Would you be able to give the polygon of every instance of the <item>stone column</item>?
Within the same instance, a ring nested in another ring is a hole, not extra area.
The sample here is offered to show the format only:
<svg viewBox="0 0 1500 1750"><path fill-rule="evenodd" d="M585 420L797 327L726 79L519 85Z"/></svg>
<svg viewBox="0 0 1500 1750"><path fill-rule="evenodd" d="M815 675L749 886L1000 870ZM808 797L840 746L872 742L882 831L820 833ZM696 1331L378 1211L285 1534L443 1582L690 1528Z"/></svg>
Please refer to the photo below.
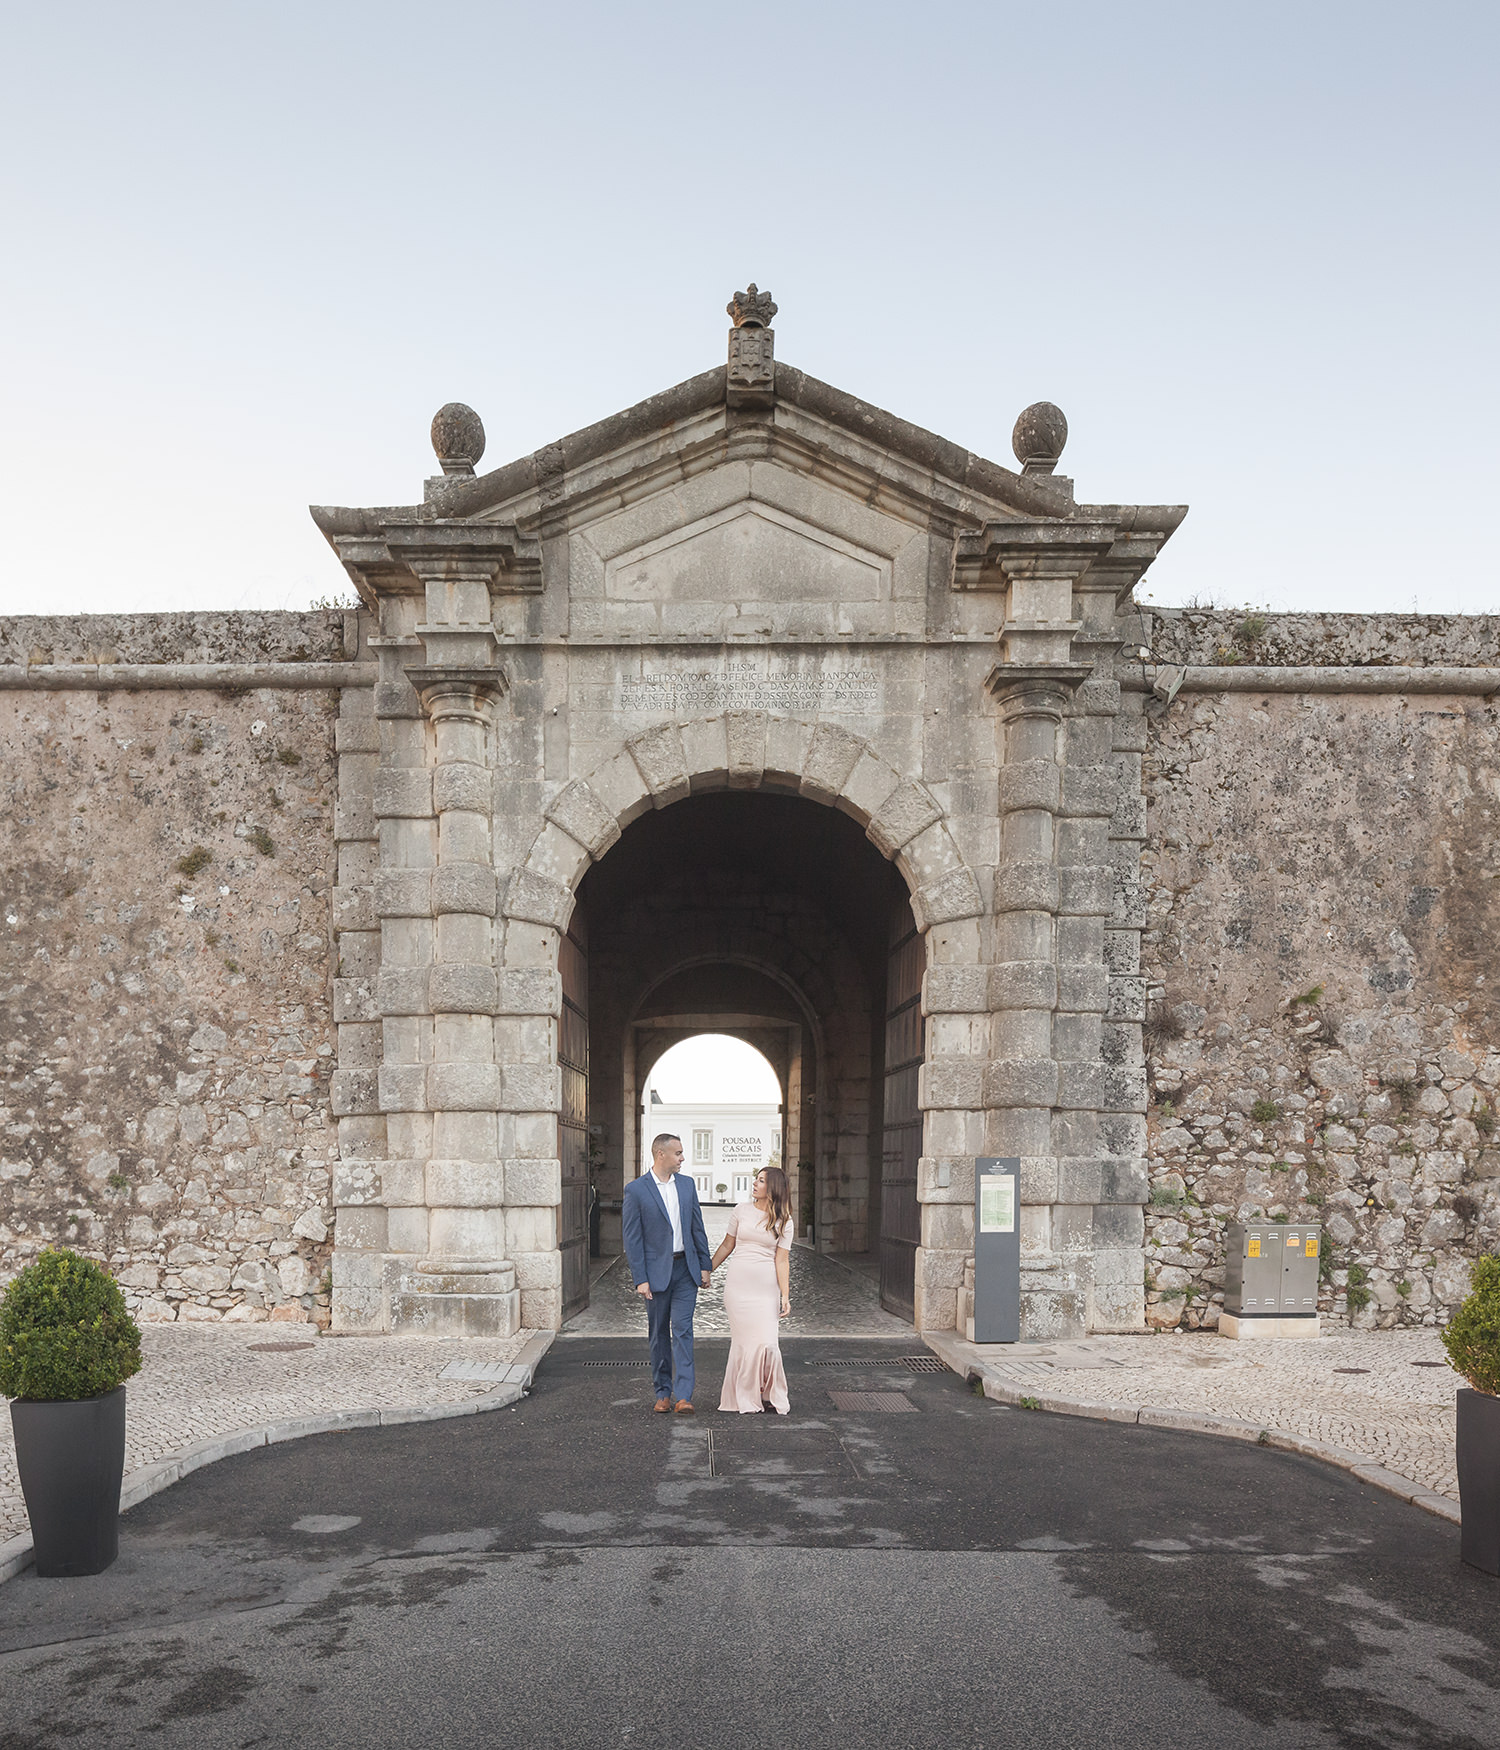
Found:
<svg viewBox="0 0 1500 1750"><path fill-rule="evenodd" d="M1107 982L1107 1005L1102 1029L1107 1083L1106 1111L1101 1115L1101 1206L1108 1206L1109 1231L1096 1234L1095 1325L1100 1329L1139 1330L1144 1320L1143 1256L1145 1203L1149 1193L1143 1024L1146 1012L1145 981L1140 974L1140 946L1146 911L1139 869L1147 809L1141 784L1146 728L1143 693L1122 693L1121 708L1112 725L1112 753L1117 775L1116 806L1109 827L1109 847L1114 879L1113 906L1105 927L1103 948Z"/></svg>
<svg viewBox="0 0 1500 1750"><path fill-rule="evenodd" d="M340 1116L342 1162L338 1182L333 1307L335 1328L389 1330L393 1290L406 1253L420 1254L425 1242L412 1232L411 1208L422 1203L418 1160L425 1145L424 1037L425 996L412 1000L431 947L425 929L427 868L431 855L421 710L401 666L420 647L411 632L415 605L402 596L380 601L381 632L368 640L380 666L373 699L374 754L350 755L351 772L340 771L340 809L352 817L365 810L374 842L370 910L375 928L347 948L341 939L340 982L335 995L342 1024L368 1023L379 1047L372 1070L341 1062L335 1097ZM345 1130L354 1131L358 1156L343 1146Z"/></svg>
<svg viewBox="0 0 1500 1750"><path fill-rule="evenodd" d="M331 1082L331 1106L338 1125L339 1162L334 1175L336 1249L333 1260L333 1324L336 1329L384 1329L389 1315L384 1282L384 1258L387 1247L382 1170L387 1151L386 1124L378 1100L377 1077L381 1056L381 1028L376 988L381 958L381 939L373 889L380 855L373 802L381 742L373 692L344 688L335 735L338 760L335 826L337 873L332 903L336 956L333 996L339 1060ZM367 644L371 620L360 614L361 633Z"/></svg>
<svg viewBox="0 0 1500 1750"><path fill-rule="evenodd" d="M1099 1091L1092 1121L1094 1163L1076 1162L1076 1189L1093 1194L1091 1330L1140 1330L1144 1321L1144 1206L1148 1193L1146 1154L1146 1084L1142 1038L1146 990L1138 969L1144 913L1139 863L1146 822L1141 770L1146 728L1143 691L1121 686L1139 656L1144 625L1130 598L1133 587L1159 549L1165 534L1159 529L1125 531L1091 567L1076 594L1085 631L1074 644L1095 656L1094 672L1078 692L1069 726L1070 787L1080 816L1074 845L1080 867L1108 863L1108 904L1074 920L1078 934L1075 984L1092 1006L1099 1004L1102 981L1104 1009L1099 1019ZM1101 836L1098 824L1107 803L1113 805ZM1104 902L1103 892L1090 892L1091 908ZM1095 876L1077 884L1093 889Z"/></svg>
<svg viewBox="0 0 1500 1750"><path fill-rule="evenodd" d="M1001 833L994 902L996 941L990 994L992 1059L986 1077L986 1153L1021 1158L1022 1333L1028 1340L1079 1334L1088 1328L1093 1207L1079 1162L1096 1150L1089 1128L1098 1090L1098 1024L1104 993L1079 970L1090 958L1085 920L1108 908L1106 857L1083 863L1092 848L1083 811L1094 805L1085 780L1069 777L1068 719L1091 664L1075 660L1073 642L1083 627L1076 614L1075 585L1114 536L1109 528L1034 523L989 531L988 556L1005 582L1006 612L1000 638L1001 659L986 682L999 707Z"/></svg>
<svg viewBox="0 0 1500 1750"><path fill-rule="evenodd" d="M1136 1231L1133 1273L1139 1280L1139 1209L1117 1207L1105 1196L1103 1118L1118 1095L1117 1077L1104 1052L1104 1017L1108 1002L1108 979L1104 956L1105 927L1115 904L1109 833L1117 796L1117 771L1111 759L1112 727L1120 693L1116 682L1092 677L1074 692L1064 724L1065 747L1058 835L1059 909L1057 923L1058 1006L1053 1019L1053 1041L1060 1082L1052 1136L1058 1171L1058 1193L1052 1219L1052 1252L1075 1276L1084 1295L1084 1329L1098 1329L1100 1283L1107 1283L1106 1306L1114 1307L1118 1256Z"/></svg>
<svg viewBox="0 0 1500 1750"><path fill-rule="evenodd" d="M436 859L430 874L431 954L423 990L413 988L413 1001L426 998L425 1049L424 1095L429 1134L422 1183L423 1207L410 1210L411 1240L426 1254L402 1279L392 1313L395 1327L445 1334L510 1335L519 1326L520 1312L514 1269L506 1257L503 1172L499 1144L500 1073L494 1039L497 982L494 961L495 878L491 849L492 779L487 743L495 701L505 688L500 670L461 670L429 664L410 670L431 727L431 800ZM418 629L430 649L443 635L429 624Z"/></svg>
<svg viewBox="0 0 1500 1750"><path fill-rule="evenodd" d="M389 1129L396 1113L406 1142L409 1205L388 1208L391 1249L410 1256L392 1299L392 1327L434 1334L508 1335L520 1326L519 1294L505 1247L504 1184L500 1147L501 1074L496 1058L495 875L493 862L491 734L496 703L507 691L491 623L492 558L444 550L438 539L403 555L423 585L425 616L411 630L425 660L404 665L424 716L412 726L411 764L383 773L377 798L399 814L381 858L390 868L389 893L410 915L389 921L389 961L382 974L386 1056L380 1079Z"/></svg>
<svg viewBox="0 0 1500 1750"><path fill-rule="evenodd" d="M339 536L339 553L380 617L380 636L368 640L379 664L371 714L352 706L340 731L340 974L334 991L342 1055L333 1093L342 1138L334 1280L334 1320L340 1327L507 1335L519 1326L520 1296L506 1248L501 1073L497 1056L496 885L492 832L495 709L508 690L494 627L496 598L534 592L540 581L539 555L512 526L437 521L388 522L378 535Z"/></svg>
<svg viewBox="0 0 1500 1750"><path fill-rule="evenodd" d="M1003 741L1000 787L1001 830L995 894L995 943L990 992L991 1060L985 1077L985 1154L1021 1157L1023 1337L1040 1339L1080 1330L1084 1307L1075 1274L1055 1260L1052 1224L1060 1186L1051 1119L1060 1081L1053 1040L1053 1013L1057 999L1057 818L1061 805L1060 734L1069 689L1058 680L1038 679L1009 680L992 686L999 700Z"/></svg>

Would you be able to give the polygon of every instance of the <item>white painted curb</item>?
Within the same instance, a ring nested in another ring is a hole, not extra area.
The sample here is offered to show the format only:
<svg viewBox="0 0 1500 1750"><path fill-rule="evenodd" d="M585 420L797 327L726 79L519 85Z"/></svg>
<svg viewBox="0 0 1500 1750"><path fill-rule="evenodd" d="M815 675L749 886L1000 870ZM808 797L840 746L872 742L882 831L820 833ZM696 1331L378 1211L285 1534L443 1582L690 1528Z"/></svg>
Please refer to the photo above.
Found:
<svg viewBox="0 0 1500 1750"><path fill-rule="evenodd" d="M968 1341L946 1332L920 1333L923 1342L962 1378L980 1379L985 1397L1007 1405L1170 1430L1196 1432L1237 1439L1318 1459L1457 1525L1461 1519L1459 1503L1432 1491L1428 1485L1383 1468L1364 1455L1308 1437L1214 1414L1157 1406L1087 1400L1040 1387L1028 1387L996 1379Z"/></svg>
<svg viewBox="0 0 1500 1750"><path fill-rule="evenodd" d="M530 1340L511 1369L512 1377L492 1392L466 1400L447 1404L355 1408L265 1423L201 1441L129 1473L122 1482L120 1509L123 1513L200 1468L225 1458L264 1446L340 1430L441 1421L505 1408L519 1401L531 1385L537 1367L556 1334L548 1332ZM0 1584L32 1565L33 1539L27 1531L0 1544Z"/></svg>

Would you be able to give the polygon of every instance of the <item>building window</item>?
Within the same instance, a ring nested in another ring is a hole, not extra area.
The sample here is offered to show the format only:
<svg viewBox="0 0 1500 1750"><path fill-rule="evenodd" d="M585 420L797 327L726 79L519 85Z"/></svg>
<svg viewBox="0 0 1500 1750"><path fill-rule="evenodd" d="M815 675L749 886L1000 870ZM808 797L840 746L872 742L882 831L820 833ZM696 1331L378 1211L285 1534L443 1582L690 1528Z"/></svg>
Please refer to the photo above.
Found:
<svg viewBox="0 0 1500 1750"><path fill-rule="evenodd" d="M712 1164L713 1152L713 1132L711 1128L694 1128L692 1135L692 1159L695 1165Z"/></svg>

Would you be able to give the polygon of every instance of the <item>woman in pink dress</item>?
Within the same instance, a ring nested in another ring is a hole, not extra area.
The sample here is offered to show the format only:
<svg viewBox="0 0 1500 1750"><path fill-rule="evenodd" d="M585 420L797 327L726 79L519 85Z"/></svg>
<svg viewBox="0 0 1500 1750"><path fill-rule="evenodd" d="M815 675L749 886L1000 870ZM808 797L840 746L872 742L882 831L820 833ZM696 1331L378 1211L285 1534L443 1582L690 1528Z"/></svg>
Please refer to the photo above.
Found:
<svg viewBox="0 0 1500 1750"><path fill-rule="evenodd" d="M770 1166L756 1175L752 1199L736 1205L723 1240L711 1261L714 1268L733 1253L724 1291L731 1341L719 1410L755 1414L770 1408L787 1415L790 1405L779 1345L779 1318L789 1314L789 1259L793 1230L789 1181L780 1166Z"/></svg>

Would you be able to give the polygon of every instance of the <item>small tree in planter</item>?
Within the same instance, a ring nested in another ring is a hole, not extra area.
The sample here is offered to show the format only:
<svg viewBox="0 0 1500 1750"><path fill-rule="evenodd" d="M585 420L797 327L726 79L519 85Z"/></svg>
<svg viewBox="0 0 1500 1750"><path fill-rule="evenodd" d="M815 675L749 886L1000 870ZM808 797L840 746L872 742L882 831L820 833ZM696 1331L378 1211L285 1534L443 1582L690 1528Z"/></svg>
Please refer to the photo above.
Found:
<svg viewBox="0 0 1500 1750"><path fill-rule="evenodd" d="M36 1572L45 1577L95 1574L107 1568L117 1556L119 1502L125 1447L125 1380L141 1370L140 1333L112 1276L99 1265L66 1249L47 1249L14 1279L0 1301L0 1393L10 1398L20 1480L32 1529Z"/></svg>
<svg viewBox="0 0 1500 1750"><path fill-rule="evenodd" d="M1461 1502L1461 1556L1465 1562L1493 1575L1500 1575L1500 1256L1486 1255L1474 1261L1470 1292L1441 1335L1452 1365L1469 1383L1457 1392L1457 1465Z"/></svg>

